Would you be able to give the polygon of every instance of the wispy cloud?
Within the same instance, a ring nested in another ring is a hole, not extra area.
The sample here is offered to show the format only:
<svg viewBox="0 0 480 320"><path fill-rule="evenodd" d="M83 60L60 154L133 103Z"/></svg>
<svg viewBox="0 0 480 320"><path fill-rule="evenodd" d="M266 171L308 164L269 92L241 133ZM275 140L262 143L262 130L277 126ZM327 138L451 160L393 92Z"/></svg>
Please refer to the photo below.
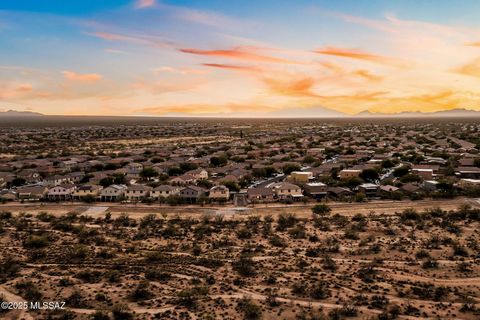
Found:
<svg viewBox="0 0 480 320"><path fill-rule="evenodd" d="M201 65L209 67L222 69L235 71L239 71L258 72L262 70L258 67L252 66L236 65L228 64L208 63L204 63Z"/></svg>
<svg viewBox="0 0 480 320"><path fill-rule="evenodd" d="M404 61L389 57L376 54L370 53L357 49L347 49L335 47L325 47L314 50L314 52L320 54L340 57L352 59L363 60L381 64L395 66L399 67L409 65Z"/></svg>
<svg viewBox="0 0 480 320"><path fill-rule="evenodd" d="M266 55L257 53L255 49L251 47L237 47L230 49L205 50L190 48L182 48L178 50L184 53L203 56L207 56L220 57L232 59L243 60L256 61L260 62L275 63L294 64L299 62L297 62L290 60L269 55Z"/></svg>
<svg viewBox="0 0 480 320"><path fill-rule="evenodd" d="M79 73L72 71L63 71L62 73L64 77L65 78L72 81L85 82L96 82L102 79L102 75L94 73L84 74Z"/></svg>
<svg viewBox="0 0 480 320"><path fill-rule="evenodd" d="M144 8L152 7L156 5L156 0L136 0L136 4L135 2L136 7L141 9Z"/></svg>
<svg viewBox="0 0 480 320"><path fill-rule="evenodd" d="M2 83L0 86L0 99L5 99L22 97L27 94L31 93L33 90L33 86L29 83Z"/></svg>
<svg viewBox="0 0 480 320"><path fill-rule="evenodd" d="M480 77L480 58L478 58L466 64L455 70L458 73L470 76L476 77Z"/></svg>

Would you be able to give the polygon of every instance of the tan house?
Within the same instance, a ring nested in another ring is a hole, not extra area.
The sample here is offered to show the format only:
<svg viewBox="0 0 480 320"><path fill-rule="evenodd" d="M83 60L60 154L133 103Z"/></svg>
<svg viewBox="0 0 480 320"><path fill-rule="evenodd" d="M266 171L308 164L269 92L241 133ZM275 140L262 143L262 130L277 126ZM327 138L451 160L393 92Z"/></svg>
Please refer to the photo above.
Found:
<svg viewBox="0 0 480 320"><path fill-rule="evenodd" d="M150 196L155 199L158 200L161 198L166 198L170 196L178 195L181 189L175 186L167 185L160 185L152 190L150 193Z"/></svg>
<svg viewBox="0 0 480 320"><path fill-rule="evenodd" d="M412 169L412 173L413 173L419 176L424 180L432 180L434 176L433 171L432 169L414 168Z"/></svg>
<svg viewBox="0 0 480 320"><path fill-rule="evenodd" d="M81 199L90 196L97 198L101 191L103 187L102 186L94 185L84 185L80 186L74 191L72 195L73 199Z"/></svg>
<svg viewBox="0 0 480 320"><path fill-rule="evenodd" d="M54 201L58 201L71 200L74 192L76 188L76 186L72 184L63 184L59 185L49 189L47 195L49 200Z"/></svg>
<svg viewBox="0 0 480 320"><path fill-rule="evenodd" d="M361 170L355 169L344 169L339 172L340 179L344 180L360 176Z"/></svg>
<svg viewBox="0 0 480 320"><path fill-rule="evenodd" d="M48 188L44 186L31 186L27 187L24 187L17 190L17 195L19 199L24 200L40 200L46 198L46 197L48 193Z"/></svg>
<svg viewBox="0 0 480 320"><path fill-rule="evenodd" d="M286 182L278 182L280 183L275 183L269 186L273 191L276 197L281 200L286 199L298 199L303 197L302 189L298 186L294 184Z"/></svg>
<svg viewBox="0 0 480 320"><path fill-rule="evenodd" d="M228 200L230 196L230 194L229 190L226 186L222 185L218 185L211 188L209 192L209 198L212 199L216 199L218 200L223 199Z"/></svg>
<svg viewBox="0 0 480 320"><path fill-rule="evenodd" d="M197 180L208 179L208 173L205 169L200 168L192 170L191 170L185 173L192 176Z"/></svg>
<svg viewBox="0 0 480 320"><path fill-rule="evenodd" d="M150 195L150 191L153 189L151 187L143 185L131 185L126 189L125 196L128 201L140 201L146 198Z"/></svg>
<svg viewBox="0 0 480 320"><path fill-rule="evenodd" d="M311 172L294 171L289 175L288 180L296 183L300 183L304 184L308 183L312 178L313 180L313 173Z"/></svg>
<svg viewBox="0 0 480 320"><path fill-rule="evenodd" d="M247 196L248 200L253 201L273 201L274 197L274 193L272 189L270 188L260 187L257 187L253 188L249 188L247 191Z"/></svg>
<svg viewBox="0 0 480 320"><path fill-rule="evenodd" d="M115 184L109 186L105 188L100 191L100 199L103 201L115 201L119 200L124 197L127 187L128 186Z"/></svg>
<svg viewBox="0 0 480 320"><path fill-rule="evenodd" d="M189 174L183 174L183 175L175 177L170 180L170 183L174 185L182 185L195 184L197 180L195 177Z"/></svg>

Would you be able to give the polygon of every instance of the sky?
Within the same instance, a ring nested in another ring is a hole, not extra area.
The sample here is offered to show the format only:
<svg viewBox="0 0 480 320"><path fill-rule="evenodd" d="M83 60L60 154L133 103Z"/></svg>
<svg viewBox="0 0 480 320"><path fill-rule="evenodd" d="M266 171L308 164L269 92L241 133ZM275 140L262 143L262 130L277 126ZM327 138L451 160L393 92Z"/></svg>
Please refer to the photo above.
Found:
<svg viewBox="0 0 480 320"><path fill-rule="evenodd" d="M351 114L367 111L376 113L431 112L461 108L480 111L480 1L418 0L389 1L385 0L299 0L295 1L207 0L1 0L0 5L0 110L23 110L55 115L211 116L232 117L300 117L335 116L340 113Z"/></svg>

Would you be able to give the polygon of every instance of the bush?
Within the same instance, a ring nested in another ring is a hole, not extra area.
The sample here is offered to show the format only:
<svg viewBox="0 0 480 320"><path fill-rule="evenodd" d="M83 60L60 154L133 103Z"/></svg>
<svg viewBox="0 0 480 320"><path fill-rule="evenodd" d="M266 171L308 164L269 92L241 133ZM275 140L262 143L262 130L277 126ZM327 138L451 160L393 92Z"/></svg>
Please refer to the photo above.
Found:
<svg viewBox="0 0 480 320"><path fill-rule="evenodd" d="M326 215L331 212L331 208L328 205L324 204L317 204L311 209L314 214L321 215L323 216Z"/></svg>
<svg viewBox="0 0 480 320"><path fill-rule="evenodd" d="M233 263L233 269L242 276L247 277L248 277L252 276L256 274L255 265L254 261L248 256L242 254L238 260Z"/></svg>
<svg viewBox="0 0 480 320"><path fill-rule="evenodd" d="M250 298L246 297L244 297L238 302L237 306L240 311L244 314L244 319L249 320L253 320L260 319L262 315L262 312L261 307L254 303Z"/></svg>

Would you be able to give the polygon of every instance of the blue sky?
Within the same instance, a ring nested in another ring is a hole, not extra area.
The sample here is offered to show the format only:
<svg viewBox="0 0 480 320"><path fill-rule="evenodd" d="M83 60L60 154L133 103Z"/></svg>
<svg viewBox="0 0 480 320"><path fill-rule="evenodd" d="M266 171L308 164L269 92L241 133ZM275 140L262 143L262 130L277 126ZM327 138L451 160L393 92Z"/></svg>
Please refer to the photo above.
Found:
<svg viewBox="0 0 480 320"><path fill-rule="evenodd" d="M480 1L382 1L378 0L334 1L236 1L179 0L175 1L141 0L41 0L1 0L0 5L0 108L30 110L53 114L187 115L210 116L295 116L341 112L351 114L367 110L372 112L435 111L457 108L480 109L480 36Z"/></svg>

